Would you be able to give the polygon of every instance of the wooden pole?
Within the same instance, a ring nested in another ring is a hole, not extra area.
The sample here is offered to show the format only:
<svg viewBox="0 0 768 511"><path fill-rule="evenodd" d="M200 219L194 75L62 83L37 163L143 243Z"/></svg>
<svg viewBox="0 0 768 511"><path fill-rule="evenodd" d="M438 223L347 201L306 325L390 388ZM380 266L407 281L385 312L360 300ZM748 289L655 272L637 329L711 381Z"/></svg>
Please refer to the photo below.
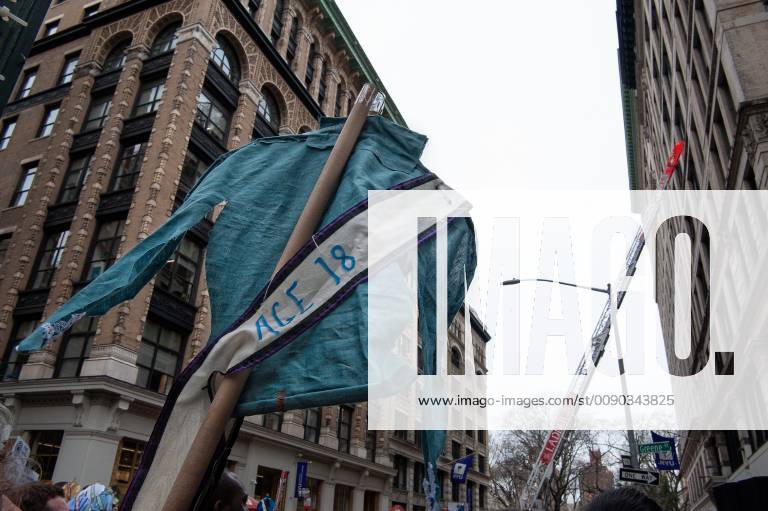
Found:
<svg viewBox="0 0 768 511"><path fill-rule="evenodd" d="M193 442L161 511L188 511L192 505L202 479L220 441L249 375L249 371L245 370L222 378L208 412ZM344 169L366 120L377 91L373 85L367 83L362 89L323 168L292 233L276 266L275 272L307 242L315 231L329 203L336 191Z"/></svg>

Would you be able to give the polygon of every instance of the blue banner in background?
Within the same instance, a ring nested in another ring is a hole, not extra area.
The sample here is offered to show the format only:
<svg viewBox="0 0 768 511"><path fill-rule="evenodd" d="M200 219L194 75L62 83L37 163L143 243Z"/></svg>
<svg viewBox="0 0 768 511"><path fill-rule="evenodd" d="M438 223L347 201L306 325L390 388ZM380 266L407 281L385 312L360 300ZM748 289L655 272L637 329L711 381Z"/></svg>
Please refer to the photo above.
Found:
<svg viewBox="0 0 768 511"><path fill-rule="evenodd" d="M466 511L473 511L473 489L474 487L470 485L467 485L466 490Z"/></svg>
<svg viewBox="0 0 768 511"><path fill-rule="evenodd" d="M308 486L308 461L302 460L297 462L297 470L295 486L294 497L301 498L305 496L305 490Z"/></svg>
<svg viewBox="0 0 768 511"><path fill-rule="evenodd" d="M466 456L455 461L452 466L451 471L451 483L463 483L466 481L469 469L472 466L474 453Z"/></svg>
<svg viewBox="0 0 768 511"><path fill-rule="evenodd" d="M680 466L678 457L676 451L675 439L672 437L667 437L651 431L652 439L653 442L668 442L671 447L671 451L667 452L655 453L654 455L657 470L679 470Z"/></svg>

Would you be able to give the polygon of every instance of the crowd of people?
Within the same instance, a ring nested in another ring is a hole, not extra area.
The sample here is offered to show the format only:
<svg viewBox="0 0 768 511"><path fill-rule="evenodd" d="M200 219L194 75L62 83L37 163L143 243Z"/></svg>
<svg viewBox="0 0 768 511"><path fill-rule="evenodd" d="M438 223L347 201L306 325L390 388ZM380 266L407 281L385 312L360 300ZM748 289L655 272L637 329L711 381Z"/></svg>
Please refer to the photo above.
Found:
<svg viewBox="0 0 768 511"><path fill-rule="evenodd" d="M97 483L88 486L69 498L66 490L69 484L65 482L53 484L49 482L34 481L28 483L11 486L2 493L0 511L116 511L118 504L113 492L103 484Z"/></svg>
<svg viewBox="0 0 768 511"><path fill-rule="evenodd" d="M36 481L10 487L0 494L0 511L117 511L119 502L111 489L100 483L91 484L68 499L66 490L69 483L53 483ZM202 511L274 511L276 506L274 501L267 495L257 501L248 496L243 484L233 473L227 471L223 474L216 487L202 507Z"/></svg>

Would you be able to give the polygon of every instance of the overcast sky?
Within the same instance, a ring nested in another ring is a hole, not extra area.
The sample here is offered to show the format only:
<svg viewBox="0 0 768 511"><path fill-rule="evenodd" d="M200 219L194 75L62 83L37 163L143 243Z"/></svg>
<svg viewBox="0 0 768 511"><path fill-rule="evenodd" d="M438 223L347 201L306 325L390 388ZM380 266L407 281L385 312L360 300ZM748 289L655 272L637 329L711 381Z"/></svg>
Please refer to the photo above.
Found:
<svg viewBox="0 0 768 511"><path fill-rule="evenodd" d="M508 190L541 189L591 190L598 189L627 190L628 186L617 55L615 0L529 1L476 0L471 2L424 0L336 0L340 8L410 128L430 137L422 162L471 200L478 237L479 262L470 302L494 331L495 318L487 317L486 292L498 284L488 272L495 230L484 220L489 199L480 189ZM539 240L520 239L522 254L536 255ZM578 278L588 283L592 274L578 274ZM598 204L584 204L585 209L604 209ZM622 247L612 260L623 261Z"/></svg>
<svg viewBox="0 0 768 511"><path fill-rule="evenodd" d="M410 128L430 137L423 161L453 187L627 189L627 177L617 60L617 41L614 0L532 1L477 0L470 2L423 0L337 0L338 4Z"/></svg>

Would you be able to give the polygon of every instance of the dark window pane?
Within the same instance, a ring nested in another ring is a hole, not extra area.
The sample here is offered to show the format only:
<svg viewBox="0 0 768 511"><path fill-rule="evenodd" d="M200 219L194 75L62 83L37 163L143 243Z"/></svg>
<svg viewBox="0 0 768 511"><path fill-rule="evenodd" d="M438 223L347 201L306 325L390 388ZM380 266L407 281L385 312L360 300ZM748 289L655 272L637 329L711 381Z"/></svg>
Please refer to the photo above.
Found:
<svg viewBox="0 0 768 511"><path fill-rule="evenodd" d="M139 92L134 109L133 115L136 116L148 114L157 111L161 102L164 90L164 78L163 80L150 82L143 84Z"/></svg>
<svg viewBox="0 0 768 511"><path fill-rule="evenodd" d="M10 204L10 207L18 207L25 204L37 171L37 163L32 164L28 164L24 166L15 191Z"/></svg>
<svg viewBox="0 0 768 511"><path fill-rule="evenodd" d="M91 155L87 154L79 157L74 157L71 161L64 178L64 182L60 191L58 203L72 202L77 200L81 188L89 167Z"/></svg>
<svg viewBox="0 0 768 511"><path fill-rule="evenodd" d="M305 77L305 85L308 87L312 82L314 77L316 54L316 48L315 43L311 43L308 54L308 58Z"/></svg>
<svg viewBox="0 0 768 511"><path fill-rule="evenodd" d="M211 61L233 82L237 83L240 79L240 73L237 55L231 45L227 42L225 38L221 36L216 36L216 46L213 50L211 56Z"/></svg>
<svg viewBox="0 0 768 511"><path fill-rule="evenodd" d="M283 412L275 412L264 415L264 427L271 429L275 431L281 431L282 427L283 419Z"/></svg>
<svg viewBox="0 0 768 511"><path fill-rule="evenodd" d="M12 331L11 340L8 342L0 373L2 380L17 380L20 373L21 368L28 358L28 353L22 353L15 350L16 345L32 333L38 323L38 319L33 320L14 320L14 326Z"/></svg>
<svg viewBox="0 0 768 511"><path fill-rule="evenodd" d="M51 36L57 33L58 31L59 24L59 20L55 20L45 24L44 28L44 32L43 36L46 37Z"/></svg>
<svg viewBox="0 0 768 511"><path fill-rule="evenodd" d="M337 438L338 436L338 450L342 452L350 452L350 447L352 420L354 409L353 407L344 405L340 407L339 412Z"/></svg>
<svg viewBox="0 0 768 511"><path fill-rule="evenodd" d="M137 358L137 365L140 369L136 384L154 391L162 393L167 393L171 386L176 375L180 369L184 346L183 336L181 333L148 320L145 325L144 333Z"/></svg>
<svg viewBox="0 0 768 511"><path fill-rule="evenodd" d="M177 40L177 30L181 27L181 22L175 22L163 29L154 40L150 53L153 56L174 50L176 48Z"/></svg>
<svg viewBox="0 0 768 511"><path fill-rule="evenodd" d="M217 101L206 91L203 90L199 93L196 111L195 122L208 133L216 139L223 143L226 140L231 113Z"/></svg>
<svg viewBox="0 0 768 511"><path fill-rule="evenodd" d="M109 486L118 489L119 495L124 495L134 475L137 470L146 444L141 441L128 438L123 438L120 443L115 459L112 477Z"/></svg>
<svg viewBox="0 0 768 511"><path fill-rule="evenodd" d="M78 53L66 56L58 81L58 85L66 84L71 82L73 78L75 69L77 66L79 58L79 51Z"/></svg>
<svg viewBox="0 0 768 511"><path fill-rule="evenodd" d="M69 331L64 334L62 345L59 350L59 357L54 374L55 377L78 377L84 360L88 357L94 336L96 332L97 318L93 317L84 317L75 323Z"/></svg>
<svg viewBox="0 0 768 511"><path fill-rule="evenodd" d="M124 146L121 150L113 177L112 185L109 191L120 191L134 188L143 160L145 149L145 142Z"/></svg>
<svg viewBox="0 0 768 511"><path fill-rule="evenodd" d="M327 89L328 72L325 60L321 61L320 74L320 80L318 92L318 103L322 109L322 107L325 100Z"/></svg>
<svg viewBox="0 0 768 511"><path fill-rule="evenodd" d="M53 105L46 106L41 124L38 131L37 136L39 138L50 136L52 132L58 116L60 108L58 104Z"/></svg>
<svg viewBox="0 0 768 511"><path fill-rule="evenodd" d="M86 267L85 280L89 281L97 277L113 264L115 260L121 239L124 222L123 218L104 222L99 225L94 243L90 260Z"/></svg>
<svg viewBox="0 0 768 511"><path fill-rule="evenodd" d="M374 430L368 430L366 436L366 441L365 445L366 449L366 458L370 461L375 462L376 458L377 436L377 432Z"/></svg>
<svg viewBox="0 0 768 511"><path fill-rule="evenodd" d="M11 118L13 119L8 119L3 122L2 129L0 133L0 150L6 149L9 144L17 123L17 118Z"/></svg>
<svg viewBox="0 0 768 511"><path fill-rule="evenodd" d="M289 65L293 63L296 54L296 50L298 45L299 23L299 20L296 16L292 20L291 29L287 46L286 56L286 60Z"/></svg>
<svg viewBox="0 0 768 511"><path fill-rule="evenodd" d="M202 248L191 240L183 238L173 257L168 261L161 271L156 280L157 287L169 293L186 302L194 302L195 292L202 256Z"/></svg>
<svg viewBox="0 0 768 511"><path fill-rule="evenodd" d="M265 88L261 90L262 96L257 106L257 114L262 121L269 127L274 135L278 134L281 122L280 111L276 98L268 89Z"/></svg>
<svg viewBox="0 0 768 511"><path fill-rule="evenodd" d="M316 408L311 408L306 410L304 435L304 439L315 443L319 442L320 429L321 425L322 410L321 406Z"/></svg>
<svg viewBox="0 0 768 511"><path fill-rule="evenodd" d="M116 45L110 52L106 58L102 67L102 72L105 73L121 69L126 59L126 54L130 41L126 40Z"/></svg>
<svg viewBox="0 0 768 511"><path fill-rule="evenodd" d="M53 475L62 441L63 435L63 431L47 430L37 430L31 432L30 439L30 457L38 463L41 469L40 480L51 480Z"/></svg>
<svg viewBox="0 0 768 511"><path fill-rule="evenodd" d="M30 278L29 287L31 289L49 288L55 271L58 267L66 247L66 243L70 233L68 229L66 231L52 232L47 234L44 240L42 248L33 271Z"/></svg>
<svg viewBox="0 0 768 511"><path fill-rule="evenodd" d="M38 69L39 68L35 67L24 71L23 77L21 83L16 99L22 99L28 97L35 82Z"/></svg>
<svg viewBox="0 0 768 511"><path fill-rule="evenodd" d="M102 128L109 114L111 108L112 98L111 96L104 96L102 97L93 99L85 119L83 126L82 131L88 131Z"/></svg>
<svg viewBox="0 0 768 511"><path fill-rule="evenodd" d="M273 18L270 36L273 44L277 43L279 39L282 32L283 24L284 8L284 0L276 0L275 8Z"/></svg>

